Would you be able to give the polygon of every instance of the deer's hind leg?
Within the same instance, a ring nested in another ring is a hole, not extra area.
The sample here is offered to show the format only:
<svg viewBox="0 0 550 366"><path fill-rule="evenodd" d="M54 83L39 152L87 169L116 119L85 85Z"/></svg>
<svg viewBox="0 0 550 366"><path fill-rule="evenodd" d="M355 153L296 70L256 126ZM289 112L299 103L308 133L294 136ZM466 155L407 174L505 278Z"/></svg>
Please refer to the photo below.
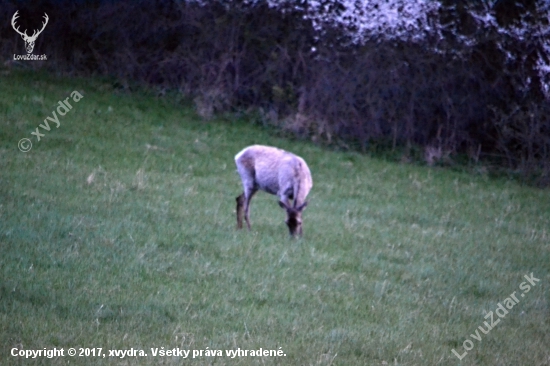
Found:
<svg viewBox="0 0 550 366"><path fill-rule="evenodd" d="M243 213L247 226L248 230L251 230L251 227L249 217L250 202L253 196L258 190L252 188L244 191L241 195L236 198L236 203L237 225L237 229L242 229L243 224L242 223Z"/></svg>
<svg viewBox="0 0 550 366"><path fill-rule="evenodd" d="M236 207L237 225L237 229L242 229L243 223L242 225L243 214L244 210L243 209L245 198L244 191L242 194L237 197L236 198Z"/></svg>
<svg viewBox="0 0 550 366"><path fill-rule="evenodd" d="M253 196L257 191L256 189L252 189L248 191L248 195L246 191L244 194L244 215L248 230L249 230L250 232L251 228L249 217L250 202Z"/></svg>

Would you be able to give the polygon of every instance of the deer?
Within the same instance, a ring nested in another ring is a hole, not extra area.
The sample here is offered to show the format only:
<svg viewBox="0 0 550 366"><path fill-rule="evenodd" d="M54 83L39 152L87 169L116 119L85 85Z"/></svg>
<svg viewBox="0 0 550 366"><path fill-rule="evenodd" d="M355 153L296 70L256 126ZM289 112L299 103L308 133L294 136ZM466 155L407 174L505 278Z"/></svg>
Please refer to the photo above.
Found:
<svg viewBox="0 0 550 366"><path fill-rule="evenodd" d="M305 161L297 155L275 147L259 145L253 145L243 149L235 157L235 161L243 186L243 193L236 198L237 229L242 229L243 225L242 221L243 213L249 232L251 229L249 217L250 202L254 194L259 190L279 197L278 205L286 211L286 223L291 237L302 236L302 212L308 204L306 198L312 187L312 180L310 171Z"/></svg>
<svg viewBox="0 0 550 366"><path fill-rule="evenodd" d="M17 33L21 35L25 43L26 50L28 54L32 53L34 48L35 42L37 38L42 32L45 28L49 20L49 19L46 13L44 15L45 21L43 22L42 29L38 31L35 29L31 37L26 34L27 30L24 32L19 31L19 26L16 27L16 21L19 16L17 10L12 18L11 24L13 28Z"/></svg>

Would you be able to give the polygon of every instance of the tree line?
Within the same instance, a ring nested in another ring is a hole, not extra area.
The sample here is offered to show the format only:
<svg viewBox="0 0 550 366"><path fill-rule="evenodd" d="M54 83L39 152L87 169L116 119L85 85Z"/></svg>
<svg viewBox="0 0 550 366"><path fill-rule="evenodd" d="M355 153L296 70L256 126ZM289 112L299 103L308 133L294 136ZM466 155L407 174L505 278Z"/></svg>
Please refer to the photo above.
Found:
<svg viewBox="0 0 550 366"><path fill-rule="evenodd" d="M424 159L430 164L447 164L461 157L514 171L543 185L550 184L550 12L548 1L470 1L458 2L447 0L410 2L402 0L326 1L179 0L123 1L1 1L0 12L4 20L0 26L1 52L8 58L25 51L20 36L11 29L10 18L19 9L21 29L38 27L45 11L51 20L37 41L35 53L47 53L48 61L34 63L55 71L80 75L107 75L115 78L121 87L142 83L156 87L160 91L176 91L194 102L197 112L205 118L227 111L249 113L263 123L314 141L365 151L384 149L399 151L404 159Z"/></svg>

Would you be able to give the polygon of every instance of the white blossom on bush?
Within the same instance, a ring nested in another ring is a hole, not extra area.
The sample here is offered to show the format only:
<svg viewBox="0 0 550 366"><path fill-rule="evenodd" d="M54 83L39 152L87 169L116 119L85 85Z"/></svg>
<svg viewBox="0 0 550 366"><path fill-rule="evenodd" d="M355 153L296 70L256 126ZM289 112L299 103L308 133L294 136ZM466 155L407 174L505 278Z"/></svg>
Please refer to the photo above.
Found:
<svg viewBox="0 0 550 366"><path fill-rule="evenodd" d="M374 39L379 40L391 40L396 39L417 42L423 40L425 36L434 31L432 23L440 6L438 1L424 0L411 1L403 0L366 0L360 1L356 0L334 1L329 2L315 0L308 2L307 16L311 19L316 29L322 33L325 27L337 27L347 29L349 33L348 35L353 43L360 44Z"/></svg>
<svg viewBox="0 0 550 366"><path fill-rule="evenodd" d="M476 25L477 31L469 35L459 30L458 13L444 24L441 18L441 13L453 14L459 7L455 4L443 6L439 0L183 0L204 5L214 2L218 2L228 8L232 6L255 6L263 4L282 12L295 11L302 12L304 19L309 20L317 33L316 38L318 42L323 42L323 38L330 30L335 30L342 45L360 45L373 42L401 41L420 44L436 53L462 58L482 42L493 42L510 64L518 61L524 63L526 55L521 50L523 45L528 44L537 46L535 67L541 81L539 86L545 95L550 96L550 44L550 0L536 0L535 13L526 11L519 21L505 25L500 25L494 10L495 0L484 0L468 2L461 4ZM526 78L523 83L528 89L531 81ZM533 16L542 17L544 21L533 21ZM316 46L312 45L313 53ZM522 6L515 1L516 6Z"/></svg>

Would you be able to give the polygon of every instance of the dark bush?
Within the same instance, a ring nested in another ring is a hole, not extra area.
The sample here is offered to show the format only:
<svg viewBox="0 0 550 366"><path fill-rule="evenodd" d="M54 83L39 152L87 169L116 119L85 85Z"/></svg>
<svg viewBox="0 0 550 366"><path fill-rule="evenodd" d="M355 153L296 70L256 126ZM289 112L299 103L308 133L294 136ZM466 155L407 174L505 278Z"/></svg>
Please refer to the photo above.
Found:
<svg viewBox="0 0 550 366"><path fill-rule="evenodd" d="M298 135L367 151L372 144L382 144L390 148L420 146L426 150L426 159L430 164L462 152L475 161L488 158L504 167L517 169L527 176L548 182L550 154L549 88L550 62L548 7L544 1L514 2L514 11L498 0L491 10L485 2L449 2L442 0L437 12L429 13L424 21L431 28L422 35L399 28L372 33L359 41L352 36L359 23L352 19L346 24L315 21L307 2L281 2L277 8L267 2L225 1L192 2L188 1L4 1L0 3L1 19L9 19L19 9L21 25L31 30L46 11L51 21L36 43L35 54L48 54L48 61L34 63L58 72L87 75L96 74L113 76L123 88L139 81L162 90L176 90L195 102L198 113L207 118L220 111L259 110L266 121ZM22 40L5 20L0 26L1 52L7 59L24 52ZM322 19L345 12L345 2L331 1Z"/></svg>

